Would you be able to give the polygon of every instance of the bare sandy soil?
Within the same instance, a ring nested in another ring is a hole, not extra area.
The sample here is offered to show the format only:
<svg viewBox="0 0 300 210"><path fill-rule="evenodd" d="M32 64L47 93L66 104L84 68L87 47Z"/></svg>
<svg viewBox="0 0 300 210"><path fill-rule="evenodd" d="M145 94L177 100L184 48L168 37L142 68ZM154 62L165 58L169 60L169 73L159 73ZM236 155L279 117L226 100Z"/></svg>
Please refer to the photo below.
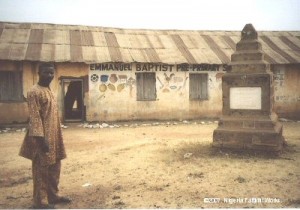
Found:
<svg viewBox="0 0 300 210"><path fill-rule="evenodd" d="M284 122L284 135L289 144L279 156L271 154L248 152L241 152L216 149L211 147L213 130L217 127L217 123L201 124L199 120L188 123L161 123L157 125L152 125L148 123L129 124L128 128L123 122L120 128L91 129L79 127L74 124L63 130L68 158L63 160L60 187L60 194L73 198L73 203L56 205L57 208L218 208L223 207L236 208L248 207L259 208L300 207L300 123L292 122ZM31 162L17 155L25 133L11 131L0 134L0 208L29 208L32 203L32 191Z"/></svg>

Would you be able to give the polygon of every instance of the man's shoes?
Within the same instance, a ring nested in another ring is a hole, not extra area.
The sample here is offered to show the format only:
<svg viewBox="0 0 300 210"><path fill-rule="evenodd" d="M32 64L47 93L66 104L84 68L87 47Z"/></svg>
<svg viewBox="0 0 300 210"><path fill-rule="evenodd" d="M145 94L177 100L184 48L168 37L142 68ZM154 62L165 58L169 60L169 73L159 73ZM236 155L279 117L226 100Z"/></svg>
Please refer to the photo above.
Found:
<svg viewBox="0 0 300 210"><path fill-rule="evenodd" d="M34 205L33 204L32 209L55 209L55 206L52 204L42 204L40 205Z"/></svg>
<svg viewBox="0 0 300 210"><path fill-rule="evenodd" d="M70 203L71 201L71 199L67 197L62 196L58 196L60 197L56 197L54 200L50 200L49 203L52 204L66 203Z"/></svg>
<svg viewBox="0 0 300 210"><path fill-rule="evenodd" d="M32 206L32 209L55 209L55 204L66 203L70 203L71 201L71 199L67 197L59 196L57 197L53 200L49 200L49 204L45 204L35 205Z"/></svg>

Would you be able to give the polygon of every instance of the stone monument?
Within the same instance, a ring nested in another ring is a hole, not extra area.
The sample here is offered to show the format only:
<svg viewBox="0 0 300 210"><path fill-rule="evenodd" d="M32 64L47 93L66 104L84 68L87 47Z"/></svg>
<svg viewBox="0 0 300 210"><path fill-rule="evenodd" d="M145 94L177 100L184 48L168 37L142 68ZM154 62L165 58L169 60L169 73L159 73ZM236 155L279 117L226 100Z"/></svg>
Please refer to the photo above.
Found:
<svg viewBox="0 0 300 210"><path fill-rule="evenodd" d="M273 151L281 151L284 141L282 134L282 125L278 122L278 118L276 114L273 110L274 97L273 84L273 76L270 70L270 66L264 59L264 55L261 44L258 40L258 35L252 24L247 24L242 31L241 35L241 39L236 46L236 51L232 54L228 72L224 74L222 78L223 106L222 115L219 121L218 128L214 130L213 137L213 146L218 147L244 149L264 150Z"/></svg>

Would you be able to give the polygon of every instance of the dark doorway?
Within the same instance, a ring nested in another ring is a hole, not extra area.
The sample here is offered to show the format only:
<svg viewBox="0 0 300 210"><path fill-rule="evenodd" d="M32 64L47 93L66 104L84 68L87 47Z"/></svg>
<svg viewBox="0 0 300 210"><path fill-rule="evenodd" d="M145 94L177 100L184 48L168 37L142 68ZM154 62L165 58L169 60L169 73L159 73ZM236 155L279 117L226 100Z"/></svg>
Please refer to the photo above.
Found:
<svg viewBox="0 0 300 210"><path fill-rule="evenodd" d="M62 81L63 85L64 105L64 120L67 121L82 121L84 117L84 113L83 92L83 80L81 79L63 79Z"/></svg>

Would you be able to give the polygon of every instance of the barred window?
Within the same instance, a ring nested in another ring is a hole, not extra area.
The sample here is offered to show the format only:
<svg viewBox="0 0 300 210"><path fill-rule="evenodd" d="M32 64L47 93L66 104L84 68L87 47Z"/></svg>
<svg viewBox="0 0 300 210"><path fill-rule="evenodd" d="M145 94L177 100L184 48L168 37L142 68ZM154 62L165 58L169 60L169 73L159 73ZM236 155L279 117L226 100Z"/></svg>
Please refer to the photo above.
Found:
<svg viewBox="0 0 300 210"><path fill-rule="evenodd" d="M18 71L0 71L0 101L6 102L13 101L22 101L23 99L22 79L22 72Z"/></svg>
<svg viewBox="0 0 300 210"><path fill-rule="evenodd" d="M151 73L147 72L148 73L136 73L136 77L137 95L137 100L140 101L152 101L156 100L156 82L155 73Z"/></svg>
<svg viewBox="0 0 300 210"><path fill-rule="evenodd" d="M208 74L194 74L192 72L189 76L190 79L189 84L189 96L190 100L208 100Z"/></svg>

